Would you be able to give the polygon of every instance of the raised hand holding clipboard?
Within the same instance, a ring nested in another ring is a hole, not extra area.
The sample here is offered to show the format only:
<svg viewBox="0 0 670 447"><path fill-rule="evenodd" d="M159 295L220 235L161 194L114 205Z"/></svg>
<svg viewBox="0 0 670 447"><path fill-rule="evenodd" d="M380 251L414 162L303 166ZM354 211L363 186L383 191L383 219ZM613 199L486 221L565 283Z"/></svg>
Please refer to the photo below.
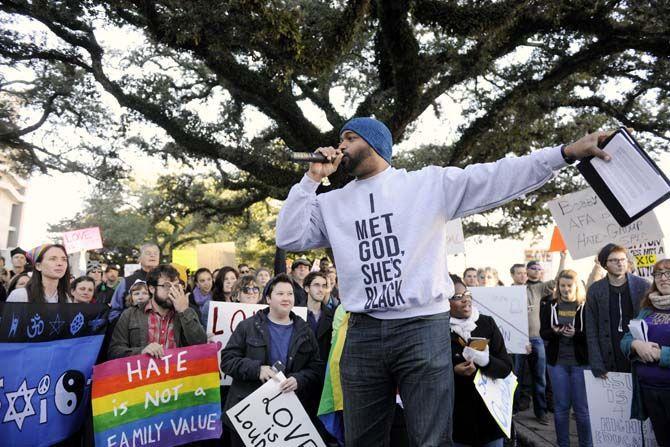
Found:
<svg viewBox="0 0 670 447"><path fill-rule="evenodd" d="M625 128L620 128L599 145L610 156L610 160L606 162L598 158L590 157L585 158L578 164L577 168L600 198L620 226L626 226L645 214L666 200L670 197L670 182L666 176Z"/></svg>

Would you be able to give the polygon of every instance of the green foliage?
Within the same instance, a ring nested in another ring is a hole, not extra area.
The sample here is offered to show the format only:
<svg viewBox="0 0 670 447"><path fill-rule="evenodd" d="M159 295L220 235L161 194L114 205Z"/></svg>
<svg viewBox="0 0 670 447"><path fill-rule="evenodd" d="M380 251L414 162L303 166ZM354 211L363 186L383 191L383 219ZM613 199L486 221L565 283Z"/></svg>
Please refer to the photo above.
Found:
<svg viewBox="0 0 670 447"><path fill-rule="evenodd" d="M0 0L0 142L10 149L7 159L22 171L81 171L101 180L131 176L130 167L120 159L126 147L192 168L187 175L161 180L171 195L161 197L181 219L198 214L212 223L241 218L266 198L283 199L302 173L280 157L286 148L306 151L336 143L338 128L352 116L372 115L388 123L397 144L410 136L418 117L431 108L439 117L446 95L462 106L462 122L444 144L413 148L397 157L397 165L414 169L430 164L464 166L471 163L492 161L511 153L521 155L535 148L573 141L589 130L622 125L635 128L647 148L666 151L670 133L670 7L666 1L544 0L529 2L506 1L368 0L231 0L226 2L163 0L140 2L128 0L70 2ZM569 170L556 182L502 208L502 222L486 214L466 225L466 232L518 236L548 220L543 202L580 185ZM261 130L249 126L249 113L261 113L269 124ZM349 179L340 174L330 179L339 188ZM170 218L161 214L149 226Z"/></svg>
<svg viewBox="0 0 670 447"><path fill-rule="evenodd" d="M162 178L155 187L132 185L115 192L107 191L104 195L89 198L84 210L73 217L50 226L49 230L57 239L58 233L95 226L100 226L106 248L99 251L93 256L112 263L121 264L136 262L139 247L146 242L156 242L160 248L164 261L170 261L173 249L193 247L200 243L225 242L235 242L238 262L246 262L256 265L272 266L274 255L274 229L278 206L267 201L258 202L250 206L238 215L228 216L222 221L213 221L202 214L187 212L185 206L174 199L168 186L173 178Z"/></svg>

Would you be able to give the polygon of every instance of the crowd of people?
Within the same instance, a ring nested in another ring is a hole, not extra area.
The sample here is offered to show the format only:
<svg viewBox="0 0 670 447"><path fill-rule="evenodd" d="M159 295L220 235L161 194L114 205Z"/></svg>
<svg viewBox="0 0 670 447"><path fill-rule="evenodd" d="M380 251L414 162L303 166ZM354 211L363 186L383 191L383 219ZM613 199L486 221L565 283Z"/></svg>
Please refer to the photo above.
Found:
<svg viewBox="0 0 670 447"><path fill-rule="evenodd" d="M142 353L159 357L166 349L208 342L206 326L209 301L263 303L269 307L239 324L221 354L221 371L234 378L231 387L221 387L223 409L233 406L283 369L287 377L280 385L285 392L295 391L328 445L342 444L343 438L331 436L315 416L329 356L332 321L346 311L347 330L338 365L343 407L344 444L348 447L407 445L426 447L454 445L503 446L505 436L477 394L473 380L477 373L499 380L514 371L521 383L513 400L517 412L531 405L539 423L549 424L548 412L553 411L558 445L568 446L570 408L575 412L580 446L592 445L584 370L602 379L612 372L631 372L634 381L633 418L649 417L659 445L669 446L670 381L670 260L659 261L653 268L653 284L635 276L625 248L610 243L600 250L594 270L586 282L566 266L564 254L555 278L544 279L541 262L514 263L510 270L515 285L526 287L529 339L525 354L509 355L495 319L481 313L472 302L472 288L502 286L498 273L490 267L466 269L462 278L449 275L446 246L448 221L488 210L542 187L559 170L590 156L609 161L612 156L599 147L613 132L595 131L572 143L535 150L529 154L460 168L432 166L410 172L392 166L393 134L385 124L371 117L355 117L343 125L338 146L317 148L324 161L312 163L300 181L292 187L278 216L275 239L279 254L273 271L248 265L224 266L214 271L199 269L183 279L173 265L161 264L161 253L154 243L140 247L139 270L119 280L117 267L91 264L85 277L70 279L67 253L62 245L47 244L26 252L13 250L11 277L25 275L28 260L34 269L23 287L11 283L8 302L72 303L101 302L110 305L107 359ZM287 273L284 251L301 252L324 248L332 255L313 270L308 260L295 259ZM317 190L340 167L354 179L343 187L317 195ZM240 445L244 444L224 415L224 438L213 445ZM643 319L648 329L643 339L628 332L634 318ZM294 306L307 306L306 321L294 314Z"/></svg>
<svg viewBox="0 0 670 447"><path fill-rule="evenodd" d="M542 263L535 261L510 266L512 285L527 287L529 344L525 355L509 354L494 318L481 313L473 303L471 290L475 287L495 287L503 284L493 268L467 268L461 277L451 274L455 294L449 298L450 310L451 357L454 377L453 434L455 445L502 446L506 437L475 390L473 379L478 370L492 378L505 378L513 371L520 381L514 399L514 412L531 408L540 423L549 424L548 412L552 410L558 446L568 446L570 411L574 411L580 447L592 445L584 372L588 369L595 377L606 378L609 372L632 372L634 387L632 418L650 419L659 445L668 445L669 434L667 426L670 397L670 260L659 261L654 267L652 284L634 274L626 248L609 243L598 253L597 262L586 282L574 270L566 269L564 252L555 278L544 281ZM284 391L295 391L328 445L337 445L337 439L327 432L316 416L331 344L333 316L339 305L336 268L324 257L316 269L304 257L294 260L288 272L279 271L273 276L268 268L246 265L224 266L214 271L201 267L184 278L171 264L161 264L157 245L148 243L140 247L139 269L126 277L120 277L118 266L89 261L85 276L71 277L67 253L59 244L45 244L26 252L19 248L12 251L11 268L3 278L0 289L7 302L82 303L104 303L110 306L109 340L101 360L144 354L161 357L165 349L208 343L207 316L210 301L268 304L268 308L239 324L221 355L221 370L234 379L231 387L222 387L222 407L226 411L276 374L278 361L288 380L280 385ZM648 328L647 340L634 339L627 327L630 320L643 318ZM223 445L244 446L225 416ZM307 321L293 313L294 306L307 306ZM404 441L402 436L391 441L400 446Z"/></svg>

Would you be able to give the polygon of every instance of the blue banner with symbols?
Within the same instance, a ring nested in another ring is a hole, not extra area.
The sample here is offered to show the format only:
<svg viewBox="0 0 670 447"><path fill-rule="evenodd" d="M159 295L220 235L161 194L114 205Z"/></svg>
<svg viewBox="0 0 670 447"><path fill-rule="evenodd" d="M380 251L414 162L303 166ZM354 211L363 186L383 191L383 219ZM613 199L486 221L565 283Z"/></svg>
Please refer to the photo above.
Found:
<svg viewBox="0 0 670 447"><path fill-rule="evenodd" d="M91 374L102 344L106 326L107 306L95 304L46 304L0 303L0 437L3 445L20 446L48 446L66 439L79 430L90 409Z"/></svg>

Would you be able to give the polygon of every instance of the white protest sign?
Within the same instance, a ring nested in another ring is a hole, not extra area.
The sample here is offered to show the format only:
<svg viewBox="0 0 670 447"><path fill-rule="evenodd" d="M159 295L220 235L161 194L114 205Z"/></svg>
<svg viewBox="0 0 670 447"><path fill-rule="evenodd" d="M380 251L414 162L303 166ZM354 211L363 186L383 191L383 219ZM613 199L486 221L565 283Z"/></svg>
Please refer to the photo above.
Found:
<svg viewBox="0 0 670 447"><path fill-rule="evenodd" d="M639 276L651 279L654 264L660 260L665 258L665 251L662 239L658 239L628 247L626 247L635 260L635 274Z"/></svg>
<svg viewBox="0 0 670 447"><path fill-rule="evenodd" d="M607 379L595 378L590 370L585 370L584 374L592 437L594 447L629 446L638 446L653 447L657 446L649 420L642 422L630 418L630 413L632 394L632 377L630 373L607 372ZM644 445L642 438L644 432Z"/></svg>
<svg viewBox="0 0 670 447"><path fill-rule="evenodd" d="M99 227L91 227L62 233L63 243L68 253L73 253L81 251L101 249L103 246Z"/></svg>
<svg viewBox="0 0 670 447"><path fill-rule="evenodd" d="M461 219L459 218L447 222L446 233L447 231L447 253L452 254L465 253L465 243Z"/></svg>
<svg viewBox="0 0 670 447"><path fill-rule="evenodd" d="M207 333L214 336L209 340L215 343L220 342L220 346L219 353L217 357L220 364L220 351L225 347L238 324L242 321L255 315L255 313L269 306L261 304L251 304L210 301L209 308L207 326ZM291 310L304 320L307 320L307 307L295 307ZM221 386L229 386L232 382L232 378L221 371L222 375L221 382Z"/></svg>
<svg viewBox="0 0 670 447"><path fill-rule="evenodd" d="M125 264L124 267L124 277L130 276L131 275L138 270L142 268L140 264Z"/></svg>
<svg viewBox="0 0 670 447"><path fill-rule="evenodd" d="M491 415L508 438L511 438L511 433L513 406L513 398L517 383L516 376L511 372L505 379L494 379L487 376L478 369L477 373L474 380L475 387L488 409Z"/></svg>
<svg viewBox="0 0 670 447"><path fill-rule="evenodd" d="M554 253L542 248L532 248L532 247L524 250L525 262L526 264L530 261L539 261L545 273L554 271L553 262Z"/></svg>
<svg viewBox="0 0 670 447"><path fill-rule="evenodd" d="M279 389L279 383L285 379L284 373L279 373L276 379L271 379L243 400L231 408L226 412L238 434L247 447L256 447L260 446L271 447L326 447L294 392L284 393Z"/></svg>
<svg viewBox="0 0 670 447"><path fill-rule="evenodd" d="M512 286L510 287L474 287L470 289L473 296L473 301L481 314L488 315L494 319L501 332L508 352L518 354L526 354L526 346L529 342L527 304L527 291L525 286Z"/></svg>
<svg viewBox="0 0 670 447"><path fill-rule="evenodd" d="M648 213L626 227L620 227L593 190L589 188L584 190L566 195L547 203L552 215L561 232L572 258L577 259L595 255L606 244L613 243L627 247L663 238L663 233L654 212Z"/></svg>

